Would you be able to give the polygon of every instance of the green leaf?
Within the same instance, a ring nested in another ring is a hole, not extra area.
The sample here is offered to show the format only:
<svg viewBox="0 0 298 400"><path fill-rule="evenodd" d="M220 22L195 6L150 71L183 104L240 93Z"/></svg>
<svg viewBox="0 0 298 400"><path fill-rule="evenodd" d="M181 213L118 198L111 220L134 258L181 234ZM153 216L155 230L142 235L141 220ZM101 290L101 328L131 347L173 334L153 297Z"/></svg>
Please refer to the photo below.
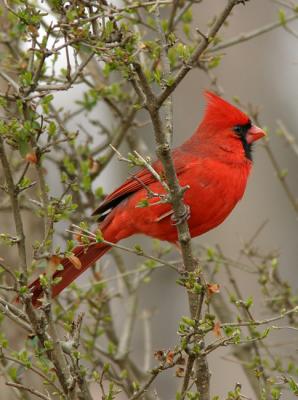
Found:
<svg viewBox="0 0 298 400"><path fill-rule="evenodd" d="M104 238L102 231L99 229L97 229L96 234L96 242L99 243L103 242Z"/></svg>
<svg viewBox="0 0 298 400"><path fill-rule="evenodd" d="M177 51L177 53L179 56L179 57L185 61L187 61L189 58L191 53L190 48L182 43L178 43L176 47Z"/></svg>
<svg viewBox="0 0 298 400"><path fill-rule="evenodd" d="M155 79L156 83L158 83L159 86L161 83L162 74L160 70L161 69L155 69L153 73L154 81Z"/></svg>
<svg viewBox="0 0 298 400"><path fill-rule="evenodd" d="M48 132L49 136L54 136L56 133L57 129L56 125L54 121L51 121L48 126Z"/></svg>
<svg viewBox="0 0 298 400"><path fill-rule="evenodd" d="M19 151L22 157L24 158L28 153L30 149L30 147L27 140L21 139L19 139L18 142Z"/></svg>
<svg viewBox="0 0 298 400"><path fill-rule="evenodd" d="M165 33L166 32L168 31L168 20L166 19L162 19L161 24L162 29Z"/></svg>
<svg viewBox="0 0 298 400"><path fill-rule="evenodd" d="M53 285L57 285L58 284L62 281L62 277L55 277L52 282Z"/></svg>
<svg viewBox="0 0 298 400"><path fill-rule="evenodd" d="M44 342L44 346L46 350L52 350L53 348L53 344L52 340L45 340Z"/></svg>
<svg viewBox="0 0 298 400"><path fill-rule="evenodd" d="M104 195L104 191L103 187L98 187L95 191L95 195L97 199L103 199Z"/></svg>
<svg viewBox="0 0 298 400"><path fill-rule="evenodd" d="M0 332L0 344L1 348L7 348L8 346L8 341L4 334L5 333Z"/></svg>
<svg viewBox="0 0 298 400"><path fill-rule="evenodd" d="M207 250L207 261L214 261L215 257L216 254L214 249L212 247L208 247Z"/></svg>
<svg viewBox="0 0 298 400"><path fill-rule="evenodd" d="M43 98L41 102L41 103L44 113L48 114L49 112L49 106L51 103L54 97L51 93L50 95L48 95L44 97Z"/></svg>
<svg viewBox="0 0 298 400"><path fill-rule="evenodd" d="M24 176L20 182L18 186L19 186L20 189L24 189L30 185L31 184L31 180L28 177Z"/></svg>
<svg viewBox="0 0 298 400"><path fill-rule="evenodd" d="M19 294L21 295L25 294L29 292L29 290L27 286L21 286L19 290Z"/></svg>
<svg viewBox="0 0 298 400"><path fill-rule="evenodd" d="M20 76L20 81L21 85L25 86L26 87L30 86L33 82L32 77L32 73L28 71L23 72Z"/></svg>
<svg viewBox="0 0 298 400"><path fill-rule="evenodd" d="M31 362L29 358L28 352L25 350L21 350L17 355L18 360L19 360L24 364L26 368L31 368L32 363Z"/></svg>
<svg viewBox="0 0 298 400"><path fill-rule="evenodd" d="M298 396L298 383L294 381L292 377L291 376L289 380L288 378L288 384L291 391L297 396Z"/></svg>
<svg viewBox="0 0 298 400"><path fill-rule="evenodd" d="M12 381L16 382L18 379L18 369L15 367L11 367L8 369L8 373L9 377L13 380Z"/></svg>
<svg viewBox="0 0 298 400"><path fill-rule="evenodd" d="M184 23L186 24L183 24L183 31L187 38L190 39L190 31L191 33L190 29L190 25L188 23Z"/></svg>
<svg viewBox="0 0 298 400"><path fill-rule="evenodd" d="M1 97L0 98L0 107L4 107L3 108L7 106L7 102L5 98Z"/></svg>
<svg viewBox="0 0 298 400"><path fill-rule="evenodd" d="M194 327L195 325L195 321L192 319L188 317L183 316L182 319L183 322L187 325Z"/></svg>
<svg viewBox="0 0 298 400"><path fill-rule="evenodd" d="M144 252L143 251L142 247L138 244L137 243L134 247L134 248L136 251L138 255L143 255Z"/></svg>
<svg viewBox="0 0 298 400"><path fill-rule="evenodd" d="M182 17L182 21L185 23L190 23L192 20L193 19L192 14L192 9L190 8L186 11L185 11Z"/></svg>
<svg viewBox="0 0 298 400"><path fill-rule="evenodd" d="M110 20L108 20L105 25L105 29L104 31L105 37L109 37L113 31L114 29L114 23Z"/></svg>
<svg viewBox="0 0 298 400"><path fill-rule="evenodd" d="M249 296L245 302L245 305L248 310L253 304L253 299L250 295L250 298Z"/></svg>
<svg viewBox="0 0 298 400"><path fill-rule="evenodd" d="M148 199L143 199L139 201L136 206L138 208L144 208L149 206L149 202Z"/></svg>
<svg viewBox="0 0 298 400"><path fill-rule="evenodd" d="M281 397L281 389L280 389L277 387L273 387L271 390L272 399L275 400L279 400Z"/></svg>
<svg viewBox="0 0 298 400"><path fill-rule="evenodd" d="M108 348L108 352L111 356L112 355L116 354L116 351L117 349L114 343L110 342L109 341Z"/></svg>
<svg viewBox="0 0 298 400"><path fill-rule="evenodd" d="M40 283L42 287L43 288L47 288L49 285L49 281L47 276L43 274L39 276Z"/></svg>
<svg viewBox="0 0 298 400"><path fill-rule="evenodd" d="M211 69L218 67L220 64L220 62L222 58L222 56L218 55L213 57L212 57L210 61L208 63L208 68Z"/></svg>
<svg viewBox="0 0 298 400"><path fill-rule="evenodd" d="M109 372L110 368L110 364L109 363L105 363L103 367L103 371L106 373Z"/></svg>
<svg viewBox="0 0 298 400"><path fill-rule="evenodd" d="M279 18L279 21L281 25L285 26L286 24L286 15L284 9L280 9L278 14Z"/></svg>

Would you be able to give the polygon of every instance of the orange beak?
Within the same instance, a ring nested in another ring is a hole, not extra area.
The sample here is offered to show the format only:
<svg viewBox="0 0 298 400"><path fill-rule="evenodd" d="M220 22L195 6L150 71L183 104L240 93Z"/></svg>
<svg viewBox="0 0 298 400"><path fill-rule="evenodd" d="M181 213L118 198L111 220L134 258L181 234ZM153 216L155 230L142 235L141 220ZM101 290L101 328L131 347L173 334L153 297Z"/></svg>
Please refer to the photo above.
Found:
<svg viewBox="0 0 298 400"><path fill-rule="evenodd" d="M258 127L254 125L252 125L252 127L248 130L246 138L247 139L247 143L251 144L252 143L256 141L265 136L266 136L266 132Z"/></svg>

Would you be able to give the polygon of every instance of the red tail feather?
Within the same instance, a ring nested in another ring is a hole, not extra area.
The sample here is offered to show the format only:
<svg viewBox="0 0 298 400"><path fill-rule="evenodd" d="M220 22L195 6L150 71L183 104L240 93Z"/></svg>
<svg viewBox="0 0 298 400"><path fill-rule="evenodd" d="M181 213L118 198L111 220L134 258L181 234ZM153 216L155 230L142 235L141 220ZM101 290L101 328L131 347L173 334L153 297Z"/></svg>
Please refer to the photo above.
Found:
<svg viewBox="0 0 298 400"><path fill-rule="evenodd" d="M85 248L78 246L73 250L73 254L79 259L81 264L81 268L76 268L72 262L68 258L64 258L61 262L64 268L63 270L54 272L53 279L58 277L62 278L58 284L52 286L52 297L56 297L60 292L72 282L90 266L96 262L105 252L109 250L110 246L103 244L95 244ZM32 282L29 287L32 295L32 302L34 306L40 306L39 298L43 295L43 290L41 286L40 280L39 278Z"/></svg>

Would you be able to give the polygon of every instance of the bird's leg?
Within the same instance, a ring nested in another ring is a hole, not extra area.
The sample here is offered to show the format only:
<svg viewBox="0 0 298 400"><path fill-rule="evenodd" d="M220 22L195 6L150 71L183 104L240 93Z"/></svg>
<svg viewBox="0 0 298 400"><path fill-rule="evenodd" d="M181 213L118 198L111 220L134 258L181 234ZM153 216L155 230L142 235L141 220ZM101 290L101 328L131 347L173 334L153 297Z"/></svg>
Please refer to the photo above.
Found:
<svg viewBox="0 0 298 400"><path fill-rule="evenodd" d="M177 225L178 225L184 221L189 219L191 214L190 212L190 208L189 206L185 204L185 210L183 214L177 218L174 214L171 217L172 225L176 226Z"/></svg>

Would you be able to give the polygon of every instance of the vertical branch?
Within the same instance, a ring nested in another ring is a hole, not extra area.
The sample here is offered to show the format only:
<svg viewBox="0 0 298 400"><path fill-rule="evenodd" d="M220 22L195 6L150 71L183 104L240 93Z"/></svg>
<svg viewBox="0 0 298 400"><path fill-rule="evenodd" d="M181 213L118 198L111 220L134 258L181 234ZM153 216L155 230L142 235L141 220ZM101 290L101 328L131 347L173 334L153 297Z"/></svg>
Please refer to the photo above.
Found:
<svg viewBox="0 0 298 400"><path fill-rule="evenodd" d="M160 16L160 12L159 7L157 1L157 6L155 10L155 17L157 25L161 46L161 52L160 56L163 69L163 80L164 82L163 89L165 89L167 80L169 79L171 72L170 63L168 57L168 47L167 38L165 33L162 27ZM165 122L164 126L167 143L172 144L173 134L173 106L172 95L169 95L163 104L160 108L160 113L164 114ZM178 6L178 2L176 0L173 6L173 9Z"/></svg>
<svg viewBox="0 0 298 400"><path fill-rule="evenodd" d="M174 219L177 227L178 239L181 246L182 257L185 270L192 273L197 267L197 263L193 255L191 241L191 237L187 221L189 211L183 201L183 196L187 187L182 188L179 184L175 169L174 163L171 154L170 144L168 142L167 131L162 122L160 112L160 108L157 103L157 100L147 82L143 72L139 64L135 64L135 69L139 79L139 83L144 93L146 100L146 105L153 124L155 136L157 154L162 163L167 182L170 189L170 201L172 205L174 213ZM198 357L201 358L197 365L201 375L197 375L196 384L202 400L209 400L209 371L207 361L205 357ZM201 307L199 307L198 297L194 293L188 292L188 297L191 317L200 320L199 316L201 312ZM197 356L193 354L189 358L188 364L189 368L189 379L190 377L194 362ZM185 382L186 388L188 387L188 382ZM203 292L201 299L203 302ZM183 394L186 395L186 389Z"/></svg>
<svg viewBox="0 0 298 400"><path fill-rule="evenodd" d="M66 392L71 400L76 398L75 391L75 382L73 377L71 374L70 369L65 356L62 349L61 343L59 339L55 324L53 319L52 312L49 302L45 307L45 313L48 324L49 333L51 337L53 349L52 350L52 357L55 365L59 372L58 376L60 376L60 383L61 381L65 392ZM47 299L50 300L50 298Z"/></svg>
<svg viewBox="0 0 298 400"><path fill-rule="evenodd" d="M152 350L152 345L151 328L150 323L151 315L152 313L148 310L144 310L142 315L144 330L144 371L148 371L150 367L151 358Z"/></svg>
<svg viewBox="0 0 298 400"><path fill-rule="evenodd" d="M49 228L48 207L49 202L46 183L42 166L41 161L40 157L37 163L36 167L39 183L42 201L44 216L43 214L44 224L44 237L46 240L47 233Z"/></svg>
<svg viewBox="0 0 298 400"><path fill-rule="evenodd" d="M118 349L116 359L122 360L126 358L129 353L132 337L133 328L137 313L137 299L138 301L136 289L135 287L129 294L127 301L126 299L127 307L127 312L125 322L120 340L119 341Z"/></svg>
<svg viewBox="0 0 298 400"><path fill-rule="evenodd" d="M172 32L174 27L174 22L179 5L180 1L178 0L174 0L173 3L171 12L168 25L168 32ZM190 1L188 6L192 4L191 3Z"/></svg>
<svg viewBox="0 0 298 400"><path fill-rule="evenodd" d="M20 267L23 273L21 285L27 285L27 260L25 244L25 237L22 218L20 210L19 202L18 197L18 188L14 184L12 173L10 167L6 154L4 146L4 141L0 136L0 157L3 168L4 173L7 184L7 192L10 198L13 214L15 225L16 232L18 239L17 245L19 254L20 263Z"/></svg>

